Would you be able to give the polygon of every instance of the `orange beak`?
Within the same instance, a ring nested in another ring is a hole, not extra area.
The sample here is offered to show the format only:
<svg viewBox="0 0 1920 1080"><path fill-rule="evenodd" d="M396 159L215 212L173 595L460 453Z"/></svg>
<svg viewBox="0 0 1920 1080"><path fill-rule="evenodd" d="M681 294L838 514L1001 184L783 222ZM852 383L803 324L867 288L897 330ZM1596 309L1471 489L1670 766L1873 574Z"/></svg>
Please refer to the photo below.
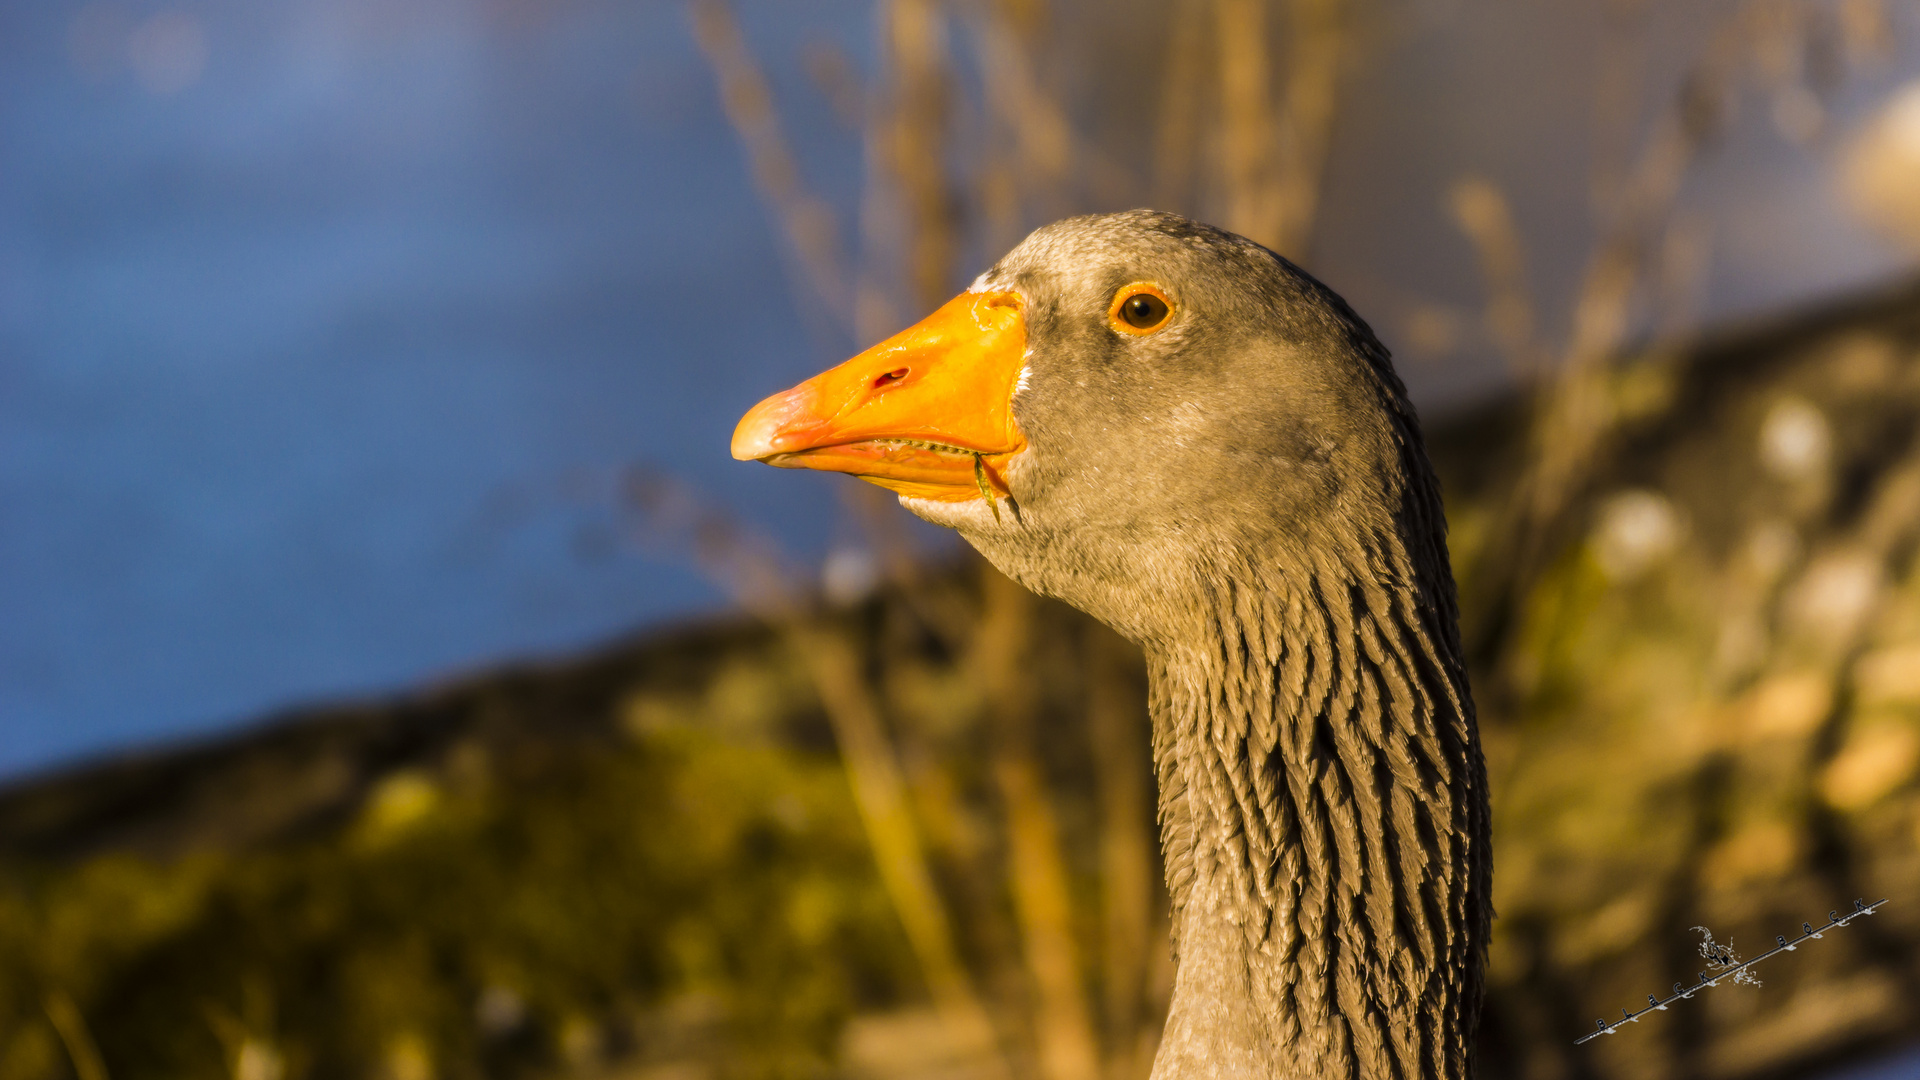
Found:
<svg viewBox="0 0 1920 1080"><path fill-rule="evenodd" d="M1025 326L1017 293L968 293L955 297L924 320L838 366L756 405L740 421L731 440L733 457L785 467L845 472L908 496L951 502L1007 495L1003 468L1027 444L1012 415L1011 402L1025 359Z"/></svg>

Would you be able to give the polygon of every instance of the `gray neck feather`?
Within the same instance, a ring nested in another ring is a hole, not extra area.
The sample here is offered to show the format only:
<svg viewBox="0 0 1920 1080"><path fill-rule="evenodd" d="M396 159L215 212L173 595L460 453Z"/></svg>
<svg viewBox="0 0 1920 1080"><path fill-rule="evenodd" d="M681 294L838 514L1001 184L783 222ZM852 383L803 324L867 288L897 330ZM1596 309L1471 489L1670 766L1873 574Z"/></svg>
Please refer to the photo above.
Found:
<svg viewBox="0 0 1920 1080"><path fill-rule="evenodd" d="M1294 546L1260 565L1220 565L1200 577L1209 587L1194 634L1148 648L1161 821L1179 964L1173 1007L1153 1078L1242 1077L1465 1079L1479 999L1490 877L1485 777L1457 639L1451 578L1442 549L1408 551L1403 537L1439 537L1439 530L1414 528Z"/></svg>

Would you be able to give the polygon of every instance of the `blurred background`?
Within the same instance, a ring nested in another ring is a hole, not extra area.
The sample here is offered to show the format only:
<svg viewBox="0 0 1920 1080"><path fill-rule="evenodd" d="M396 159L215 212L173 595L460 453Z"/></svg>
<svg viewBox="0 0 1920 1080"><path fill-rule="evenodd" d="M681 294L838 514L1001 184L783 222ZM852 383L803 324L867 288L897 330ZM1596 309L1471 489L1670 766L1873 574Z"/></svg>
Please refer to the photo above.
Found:
<svg viewBox="0 0 1920 1080"><path fill-rule="evenodd" d="M1496 803L1497 921L1482 1073L1493 1078L1915 1076L1920 998L1920 5L1907 0L1577 0L888 0L808 4L570 0L21 0L0 11L0 958L0 1079L50 1077L829 1076L1121 1080L1146 1076L1170 980L1138 653L1073 612L1034 600L864 484L731 462L726 440L744 408L924 315L1035 226L1067 214L1152 204L1245 232L1302 264L1349 299L1397 355L1443 475ZM1573 1038L1701 966L1702 933L1749 953L1820 913L1889 896L1885 911L1761 968L1764 985L1728 987L1576 1049Z"/></svg>

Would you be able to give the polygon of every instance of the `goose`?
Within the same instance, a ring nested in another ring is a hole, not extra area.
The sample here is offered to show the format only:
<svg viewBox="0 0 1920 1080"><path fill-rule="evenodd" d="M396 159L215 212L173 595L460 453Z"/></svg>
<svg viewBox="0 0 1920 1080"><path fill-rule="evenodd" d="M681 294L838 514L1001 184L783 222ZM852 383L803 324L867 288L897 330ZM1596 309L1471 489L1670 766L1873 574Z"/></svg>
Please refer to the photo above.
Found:
<svg viewBox="0 0 1920 1080"><path fill-rule="evenodd" d="M1141 210L1065 219L1034 231L966 290L914 326L748 411L732 435L734 458L850 474L892 490L911 513L955 530L1014 581L1080 608L1141 646L1149 668L1153 755L1177 975L1153 1079L1465 1080L1469 1075L1491 913L1488 790L1461 646L1440 494L1409 399L1384 347L1339 296L1285 259L1248 239L1172 214Z"/></svg>

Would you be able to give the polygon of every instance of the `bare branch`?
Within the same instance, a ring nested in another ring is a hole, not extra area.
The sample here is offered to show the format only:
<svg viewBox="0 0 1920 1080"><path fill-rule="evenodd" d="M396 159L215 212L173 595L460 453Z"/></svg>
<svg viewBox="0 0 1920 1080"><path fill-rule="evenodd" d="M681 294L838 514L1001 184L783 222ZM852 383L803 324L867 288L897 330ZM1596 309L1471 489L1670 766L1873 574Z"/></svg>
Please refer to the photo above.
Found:
<svg viewBox="0 0 1920 1080"><path fill-rule="evenodd" d="M1511 372L1524 379L1536 375L1542 363L1535 337L1534 308L1527 285L1525 259L1520 237L1504 194L1488 180L1470 176L1455 183L1449 194L1449 206L1457 224L1476 246L1488 290L1484 318L1487 333L1506 356Z"/></svg>

